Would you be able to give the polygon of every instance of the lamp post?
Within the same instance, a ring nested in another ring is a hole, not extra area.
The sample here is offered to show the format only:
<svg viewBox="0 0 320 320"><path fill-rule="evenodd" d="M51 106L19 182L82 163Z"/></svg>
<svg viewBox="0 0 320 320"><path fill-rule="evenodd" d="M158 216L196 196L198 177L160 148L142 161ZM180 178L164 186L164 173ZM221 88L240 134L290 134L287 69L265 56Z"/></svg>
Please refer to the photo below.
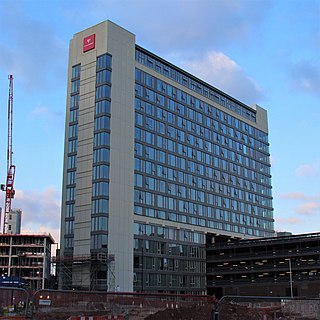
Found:
<svg viewBox="0 0 320 320"><path fill-rule="evenodd" d="M291 262L291 258L287 259L289 260L289 272L290 282L290 286L291 298L293 298L293 290L292 275L292 269Z"/></svg>
<svg viewBox="0 0 320 320"><path fill-rule="evenodd" d="M144 290L144 244L142 244L142 264L141 267L142 265L141 279L142 277L141 282L142 280L141 292L145 291Z"/></svg>

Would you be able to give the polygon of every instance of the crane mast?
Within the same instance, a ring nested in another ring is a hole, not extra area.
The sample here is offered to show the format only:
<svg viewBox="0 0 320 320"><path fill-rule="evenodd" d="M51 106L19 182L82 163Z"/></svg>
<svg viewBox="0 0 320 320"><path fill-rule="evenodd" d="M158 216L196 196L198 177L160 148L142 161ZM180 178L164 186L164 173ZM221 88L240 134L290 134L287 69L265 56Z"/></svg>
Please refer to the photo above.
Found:
<svg viewBox="0 0 320 320"><path fill-rule="evenodd" d="M9 81L9 85L8 108L8 135L7 158L7 176L5 185L1 185L1 189L5 192L5 207L3 221L3 232L5 235L8 231L8 215L11 210L11 201L14 197L15 193L14 186L14 182L16 166L12 164L12 159L13 155L12 144L13 120L13 75L8 76Z"/></svg>

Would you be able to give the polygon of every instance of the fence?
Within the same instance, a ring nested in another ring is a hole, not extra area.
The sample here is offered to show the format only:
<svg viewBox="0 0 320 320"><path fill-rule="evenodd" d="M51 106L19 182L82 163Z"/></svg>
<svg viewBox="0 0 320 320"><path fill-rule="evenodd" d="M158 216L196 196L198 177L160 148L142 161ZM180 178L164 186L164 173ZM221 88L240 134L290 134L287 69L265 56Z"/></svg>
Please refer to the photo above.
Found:
<svg viewBox="0 0 320 320"><path fill-rule="evenodd" d="M215 320L300 320L304 319L312 320L316 320L320 319L320 299L307 299L299 298L277 297L258 297L224 296L216 306L216 311Z"/></svg>
<svg viewBox="0 0 320 320"><path fill-rule="evenodd" d="M8 318L23 319L27 316L27 313L29 309L30 299L29 300L30 295L29 292L22 288L0 287L0 319Z"/></svg>
<svg viewBox="0 0 320 320"><path fill-rule="evenodd" d="M119 319L123 320L132 319L143 319L148 316L155 319L170 319L226 320L320 320L320 299L311 299L280 297L258 297L224 296L217 302L211 296L140 293L103 292L62 291L52 290L40 290L33 293L21 288L0 287L0 319L30 319L39 320L94 319Z"/></svg>
<svg viewBox="0 0 320 320"><path fill-rule="evenodd" d="M62 291L50 290L38 290L33 297L33 313L36 319L60 319L61 316L73 316L77 315L90 316L109 315L121 317L122 316L127 319L134 317L142 319L147 316L166 309L177 309L194 307L212 305L212 297L196 295L185 295L146 293L103 292Z"/></svg>

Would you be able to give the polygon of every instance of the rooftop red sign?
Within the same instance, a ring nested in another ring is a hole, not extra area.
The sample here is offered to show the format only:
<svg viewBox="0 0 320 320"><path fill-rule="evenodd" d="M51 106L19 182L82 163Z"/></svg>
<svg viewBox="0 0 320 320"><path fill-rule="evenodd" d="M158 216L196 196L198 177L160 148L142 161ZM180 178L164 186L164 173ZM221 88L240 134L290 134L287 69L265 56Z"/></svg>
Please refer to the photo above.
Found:
<svg viewBox="0 0 320 320"><path fill-rule="evenodd" d="M95 48L95 34L91 34L93 35L90 35L84 38L83 43L83 52L86 52Z"/></svg>

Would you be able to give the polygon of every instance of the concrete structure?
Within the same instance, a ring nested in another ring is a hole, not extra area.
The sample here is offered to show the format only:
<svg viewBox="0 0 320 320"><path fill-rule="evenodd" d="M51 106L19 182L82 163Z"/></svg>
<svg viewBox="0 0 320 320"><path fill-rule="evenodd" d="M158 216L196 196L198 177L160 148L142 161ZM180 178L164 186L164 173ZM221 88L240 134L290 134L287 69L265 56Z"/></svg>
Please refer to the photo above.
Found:
<svg viewBox="0 0 320 320"><path fill-rule="evenodd" d="M281 236L270 238L247 240L224 239L224 241L208 246L207 251L207 277L208 293L212 294L214 293L219 297L225 295L254 296L278 296L318 298L320 294L320 233L285 236Z"/></svg>
<svg viewBox="0 0 320 320"><path fill-rule="evenodd" d="M22 211L19 209L14 209L8 213L8 234L20 234L21 232L21 227Z"/></svg>
<svg viewBox="0 0 320 320"><path fill-rule="evenodd" d="M124 291L157 291L183 293L204 293L206 288L205 267L205 243L213 240L216 234L223 234L235 237L253 237L272 236L274 232L268 141L267 112L256 105L249 107L137 45L133 34L109 21L106 21L76 34L70 43L66 128L65 138L61 228L61 260L77 258L67 266L73 279L60 275L60 288L115 290L118 285ZM98 270L90 264L100 254L113 256L112 261ZM87 263L79 263L79 258L84 256Z"/></svg>
<svg viewBox="0 0 320 320"><path fill-rule="evenodd" d="M0 234L0 267L1 277L5 278L8 277L13 277L20 278L24 280L25 287L34 290L48 288L48 284L50 279L51 253L51 245L55 242L49 233L45 235L40 234Z"/></svg>

